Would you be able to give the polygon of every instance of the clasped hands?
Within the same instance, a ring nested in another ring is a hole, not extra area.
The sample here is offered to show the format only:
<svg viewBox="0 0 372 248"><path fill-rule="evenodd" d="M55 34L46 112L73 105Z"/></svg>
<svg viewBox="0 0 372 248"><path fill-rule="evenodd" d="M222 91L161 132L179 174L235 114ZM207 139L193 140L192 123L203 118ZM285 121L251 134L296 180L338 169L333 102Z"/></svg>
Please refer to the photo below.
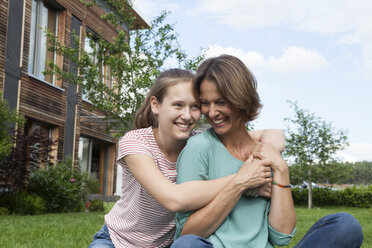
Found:
<svg viewBox="0 0 372 248"><path fill-rule="evenodd" d="M249 197L256 197L260 196L268 198L271 198L272 180L272 172L279 171L289 167L282 157L279 150L272 145L267 143L259 142L254 148L251 154L248 159L244 162L239 171L237 175L240 179L244 181L244 186L247 188L244 190L244 194Z"/></svg>

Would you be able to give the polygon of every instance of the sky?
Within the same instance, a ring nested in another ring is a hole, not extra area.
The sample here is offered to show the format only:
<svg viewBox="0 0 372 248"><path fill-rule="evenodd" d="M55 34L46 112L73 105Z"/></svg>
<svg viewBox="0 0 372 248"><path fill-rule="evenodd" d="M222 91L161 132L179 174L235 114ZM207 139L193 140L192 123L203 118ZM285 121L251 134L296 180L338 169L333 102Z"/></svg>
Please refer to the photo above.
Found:
<svg viewBox="0 0 372 248"><path fill-rule="evenodd" d="M372 161L372 8L372 1L368 0L242 0L189 0L185 1L159 0L135 0L134 5L141 15L149 22L163 10L172 11L167 21L175 24L175 29L179 36L179 42L188 55L195 56L203 49L207 49L207 57L229 54L239 57L253 73L257 80L258 90L263 106L259 118L253 122L255 129L276 128L286 129L285 117L294 117L294 112L287 101L296 101L300 108L308 110L329 123L335 128L345 130L348 136L349 148L337 154L341 160L352 162L365 160Z"/></svg>

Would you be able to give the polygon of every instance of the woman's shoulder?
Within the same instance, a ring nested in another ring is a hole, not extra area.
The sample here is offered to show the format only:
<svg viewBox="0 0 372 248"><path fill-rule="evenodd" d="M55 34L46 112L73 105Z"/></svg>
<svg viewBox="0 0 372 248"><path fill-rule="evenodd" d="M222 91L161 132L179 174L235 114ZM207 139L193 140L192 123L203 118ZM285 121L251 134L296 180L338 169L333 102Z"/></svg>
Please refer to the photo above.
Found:
<svg viewBox="0 0 372 248"><path fill-rule="evenodd" d="M213 136L213 129L208 129L204 131L195 131L195 134L191 137L189 139L187 143L188 144L195 144L206 145L212 142Z"/></svg>

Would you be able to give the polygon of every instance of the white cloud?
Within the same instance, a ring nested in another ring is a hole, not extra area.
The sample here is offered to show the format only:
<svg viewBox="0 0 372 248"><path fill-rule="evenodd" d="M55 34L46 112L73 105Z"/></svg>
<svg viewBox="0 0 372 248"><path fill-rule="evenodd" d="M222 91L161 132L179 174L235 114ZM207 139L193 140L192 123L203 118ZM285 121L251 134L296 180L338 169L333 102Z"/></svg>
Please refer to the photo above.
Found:
<svg viewBox="0 0 372 248"><path fill-rule="evenodd" d="M296 73L310 74L318 72L329 66L328 62L321 54L314 50L304 49L306 48L292 46L292 47L283 48L283 53L278 57L272 56L266 59L263 55L255 51L245 51L241 49L232 47L224 47L217 45L209 45L206 55L207 57L211 57L223 54L229 54L238 57L250 68L254 70L260 70L283 74Z"/></svg>
<svg viewBox="0 0 372 248"><path fill-rule="evenodd" d="M222 54L227 54L235 56L239 58L250 68L258 68L263 66L265 62L264 59L263 55L255 51L249 51L245 52L244 50L238 48L230 47L224 47L217 45L209 45L207 49L208 49L206 53L206 57L213 57L218 56Z"/></svg>
<svg viewBox="0 0 372 248"><path fill-rule="evenodd" d="M199 0L196 5L195 12L201 14L205 17L215 19L220 23L241 31L253 29L261 29L266 28L279 27L290 30L306 32L318 33L326 35L333 35L336 40L335 44L353 45L358 44L361 46L362 56L359 60L359 68L368 77L372 77L372 54L369 47L372 42L372 22L371 17L372 1L366 0L329 0L325 1L315 0L283 0L279 1L275 0L231 0L227 2L224 0Z"/></svg>
<svg viewBox="0 0 372 248"><path fill-rule="evenodd" d="M155 17L159 15L163 10L171 11L172 13L178 11L180 8L179 4L170 1L162 0L153 1L151 0L133 0L133 4L135 7L135 9L140 11L141 16L145 17L149 22Z"/></svg>
<svg viewBox="0 0 372 248"><path fill-rule="evenodd" d="M350 143L349 147L343 151L341 151L337 154L343 162L351 162L364 161L364 160L368 161L372 161L372 144L366 143Z"/></svg>
<svg viewBox="0 0 372 248"><path fill-rule="evenodd" d="M320 54L314 50L308 50L304 48L300 47L295 47L294 46L283 49L283 53L281 57L270 57L267 62L267 66L270 71L274 71L282 73L315 73L323 69L328 67L329 65L326 59Z"/></svg>

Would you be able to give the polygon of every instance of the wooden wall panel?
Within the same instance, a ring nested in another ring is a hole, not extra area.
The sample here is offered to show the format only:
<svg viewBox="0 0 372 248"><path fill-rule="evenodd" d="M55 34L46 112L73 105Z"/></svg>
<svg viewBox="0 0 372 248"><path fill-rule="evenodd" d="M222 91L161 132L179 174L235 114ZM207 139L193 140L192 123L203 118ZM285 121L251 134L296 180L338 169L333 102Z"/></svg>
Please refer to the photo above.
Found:
<svg viewBox="0 0 372 248"><path fill-rule="evenodd" d="M5 62L6 42L7 24L8 4L8 0L2 0L4 1L0 1L0 90L3 91L4 83L4 74ZM1 93L0 98L1 99L2 99L2 95Z"/></svg>

